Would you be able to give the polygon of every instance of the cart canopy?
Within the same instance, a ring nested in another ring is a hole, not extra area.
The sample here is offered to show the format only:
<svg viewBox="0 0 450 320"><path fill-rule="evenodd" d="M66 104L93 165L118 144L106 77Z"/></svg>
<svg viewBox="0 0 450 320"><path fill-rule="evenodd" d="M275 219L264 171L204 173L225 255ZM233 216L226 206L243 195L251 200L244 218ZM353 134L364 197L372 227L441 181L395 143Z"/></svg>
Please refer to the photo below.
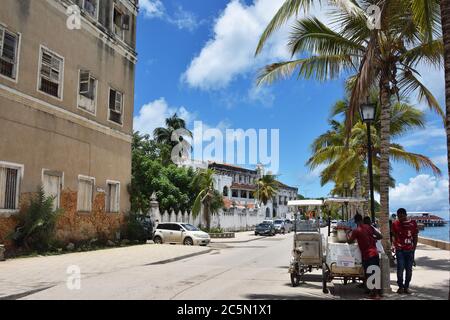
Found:
<svg viewBox="0 0 450 320"><path fill-rule="evenodd" d="M324 201L325 204L329 204L336 203L340 204L351 203L362 203L367 201L366 199L362 198L357 198L349 197L339 198L335 197L337 198L329 198Z"/></svg>
<svg viewBox="0 0 450 320"><path fill-rule="evenodd" d="M301 207L317 206L321 206L323 205L323 201L321 200L290 200L292 201L288 201L288 206Z"/></svg>

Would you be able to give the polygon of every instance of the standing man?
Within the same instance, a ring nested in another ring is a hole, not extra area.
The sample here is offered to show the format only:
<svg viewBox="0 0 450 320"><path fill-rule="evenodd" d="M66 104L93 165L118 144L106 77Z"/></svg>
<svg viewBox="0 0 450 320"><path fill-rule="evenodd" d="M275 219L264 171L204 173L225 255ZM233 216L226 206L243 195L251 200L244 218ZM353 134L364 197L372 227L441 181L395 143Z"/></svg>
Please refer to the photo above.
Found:
<svg viewBox="0 0 450 320"><path fill-rule="evenodd" d="M376 241L382 239L382 235L371 226L363 223L363 219L362 215L358 213L354 216L354 221L358 227L349 233L348 240L349 243L353 243L356 239L361 252L362 258L362 262L366 278L366 287L368 290L367 283L367 279L371 275L367 273L367 269L372 265L379 266L380 262L378 251L376 245ZM370 292L370 298L379 298L379 292L376 288Z"/></svg>
<svg viewBox="0 0 450 320"><path fill-rule="evenodd" d="M403 207L397 210L397 220L393 222L392 227L393 244L395 248L397 261L397 283L399 287L397 293L402 294L410 294L409 287L412 277L412 270L415 252L418 240L418 228L416 223L414 220L408 219L407 212ZM403 282L403 274L406 269L405 279Z"/></svg>

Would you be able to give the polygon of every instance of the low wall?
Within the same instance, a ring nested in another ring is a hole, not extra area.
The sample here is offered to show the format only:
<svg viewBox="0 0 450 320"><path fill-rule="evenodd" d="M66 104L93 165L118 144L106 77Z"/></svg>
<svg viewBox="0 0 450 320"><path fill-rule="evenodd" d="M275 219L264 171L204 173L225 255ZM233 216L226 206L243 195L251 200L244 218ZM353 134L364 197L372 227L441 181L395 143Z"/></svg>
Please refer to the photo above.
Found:
<svg viewBox="0 0 450 320"><path fill-rule="evenodd" d="M219 213L211 215L211 222L210 224L211 228L220 228L225 232L233 232L254 230L256 225L262 222L265 217L259 214L258 210L245 210L234 208L227 211L220 210ZM184 212L174 213L176 212L165 212L161 214L157 208L152 212L150 212L150 215L154 221L158 221L159 223L166 222L180 222L189 223L197 226L201 225L205 226L205 222L202 218L203 214L201 212L194 220L192 213Z"/></svg>
<svg viewBox="0 0 450 320"><path fill-rule="evenodd" d="M418 242L422 244L428 245L434 247L444 250L449 250L450 252L450 242L447 242L433 239L421 237L419 237Z"/></svg>
<svg viewBox="0 0 450 320"><path fill-rule="evenodd" d="M228 238L235 238L235 233L231 232L226 232L228 233L216 233L218 234L211 233L209 234L211 239Z"/></svg>

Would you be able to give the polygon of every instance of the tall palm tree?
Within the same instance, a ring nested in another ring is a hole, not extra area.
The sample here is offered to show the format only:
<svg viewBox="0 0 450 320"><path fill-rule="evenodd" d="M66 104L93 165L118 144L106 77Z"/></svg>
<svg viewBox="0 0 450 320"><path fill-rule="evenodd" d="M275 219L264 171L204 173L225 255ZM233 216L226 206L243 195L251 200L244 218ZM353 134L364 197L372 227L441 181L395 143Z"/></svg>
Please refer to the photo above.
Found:
<svg viewBox="0 0 450 320"><path fill-rule="evenodd" d="M203 207L203 217L206 223L206 227L209 231L211 222L211 214L216 213L224 207L223 199L222 195L214 189L214 177L215 171L211 169L207 169L199 171L194 179L193 183L197 187L199 191L196 198L194 202L192 213L194 218L196 218Z"/></svg>
<svg viewBox="0 0 450 320"><path fill-rule="evenodd" d="M446 121L447 141L448 163L448 172L450 177L450 1L446 0L442 0L440 4L441 8L442 31L444 40L445 53L444 55L445 77L446 99ZM449 185L449 204L450 202L450 183Z"/></svg>
<svg viewBox="0 0 450 320"><path fill-rule="evenodd" d="M278 183L276 179L276 176L271 174L266 174L261 177L257 182L257 190L255 193L255 198L259 201L265 205L276 196L278 188Z"/></svg>
<svg viewBox="0 0 450 320"><path fill-rule="evenodd" d="M398 0L382 1L350 0L344 1L336 0L328 2L340 4L332 15L334 28L330 28L315 18L305 18L297 20L293 26L289 43L289 48L293 57L301 56L301 58L269 65L262 70L258 78L258 84L270 83L298 72L299 77L308 79L313 77L321 81L338 78L353 73L348 82L348 87L351 93L347 115L347 136L351 130L355 114L360 104L365 101L373 88L379 88L381 105L380 124L380 192L382 217L381 222L385 249L389 253L389 191L390 117L392 96L408 95L416 91L421 99L425 99L430 108L443 115L438 103L430 91L419 81L416 66L421 62L436 66L440 66L443 47L441 39L432 39L435 34L437 0ZM287 0L275 17L278 23L271 23L261 39L263 44L272 31L284 21L298 12L301 7L307 8L314 0ZM382 13L381 30L371 30L367 24L367 18L363 9L371 4L382 4Z"/></svg>
<svg viewBox="0 0 450 320"><path fill-rule="evenodd" d="M168 144L173 144L172 137L173 132L178 129L186 129L186 124L185 120L181 118L175 112L175 114L165 120L166 127L160 127L155 129L153 133L154 135L155 140L159 143Z"/></svg>
<svg viewBox="0 0 450 320"><path fill-rule="evenodd" d="M174 147L180 143L184 141L183 135L179 136L177 140L173 141L174 136L174 132L180 129L183 129L185 134L191 138L193 133L186 129L186 124L185 120L181 118L176 113L165 120L166 127L161 127L155 128L153 134L155 139L157 143L161 144L161 155L164 164L169 164L171 160L171 153ZM180 151L179 157L183 156L182 155L183 151Z"/></svg>

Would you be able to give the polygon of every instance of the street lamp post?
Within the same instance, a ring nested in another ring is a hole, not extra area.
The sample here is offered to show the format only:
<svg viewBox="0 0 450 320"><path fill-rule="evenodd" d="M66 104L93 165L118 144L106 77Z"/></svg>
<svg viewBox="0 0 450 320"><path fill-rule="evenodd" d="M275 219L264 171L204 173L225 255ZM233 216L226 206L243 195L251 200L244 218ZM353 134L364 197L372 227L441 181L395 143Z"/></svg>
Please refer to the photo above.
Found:
<svg viewBox="0 0 450 320"><path fill-rule="evenodd" d="M371 130L371 123L375 120L376 110L376 103L365 103L360 106L360 113L362 121L366 124L367 128L368 144L368 164L369 176L370 192L371 214L371 219L374 224L375 222L375 206L374 195L373 174L373 170L372 157L373 153L372 149Z"/></svg>

